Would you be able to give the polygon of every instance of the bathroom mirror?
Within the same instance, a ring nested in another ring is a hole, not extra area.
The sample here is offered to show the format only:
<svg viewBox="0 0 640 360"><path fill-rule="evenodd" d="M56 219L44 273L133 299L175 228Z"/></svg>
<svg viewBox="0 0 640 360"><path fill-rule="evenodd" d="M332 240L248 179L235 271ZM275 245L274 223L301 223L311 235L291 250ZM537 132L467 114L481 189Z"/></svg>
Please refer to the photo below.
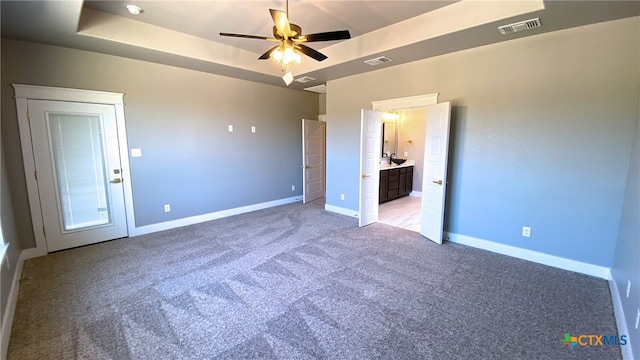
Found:
<svg viewBox="0 0 640 360"><path fill-rule="evenodd" d="M397 154L397 138L396 123L392 122L383 122L382 127L382 142L381 157L389 157L393 153Z"/></svg>

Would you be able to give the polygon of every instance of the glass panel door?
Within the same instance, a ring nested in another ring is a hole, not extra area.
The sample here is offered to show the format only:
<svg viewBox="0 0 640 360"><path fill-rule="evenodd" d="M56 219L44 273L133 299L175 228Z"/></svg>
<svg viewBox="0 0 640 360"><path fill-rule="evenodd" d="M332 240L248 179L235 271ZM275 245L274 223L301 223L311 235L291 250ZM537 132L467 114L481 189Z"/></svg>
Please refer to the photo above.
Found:
<svg viewBox="0 0 640 360"><path fill-rule="evenodd" d="M60 213L61 228L65 232L111 224L110 212L107 161L105 154L102 117L97 115L88 115L49 113L49 126L56 186Z"/></svg>

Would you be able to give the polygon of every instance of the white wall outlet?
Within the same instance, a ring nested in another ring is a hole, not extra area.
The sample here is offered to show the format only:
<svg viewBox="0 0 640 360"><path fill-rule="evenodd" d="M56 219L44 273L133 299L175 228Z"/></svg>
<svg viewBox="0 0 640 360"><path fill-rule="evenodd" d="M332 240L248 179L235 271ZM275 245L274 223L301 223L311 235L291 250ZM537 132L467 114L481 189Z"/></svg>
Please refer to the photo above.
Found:
<svg viewBox="0 0 640 360"><path fill-rule="evenodd" d="M626 292L626 298L629 298L630 294L631 286L631 282L629 279L628 282Z"/></svg>
<svg viewBox="0 0 640 360"><path fill-rule="evenodd" d="M251 133L256 133L256 127L255 126L251 126Z"/></svg>
<svg viewBox="0 0 640 360"><path fill-rule="evenodd" d="M295 191L295 185L292 185L291 187L291 191Z"/></svg>
<svg viewBox="0 0 640 360"><path fill-rule="evenodd" d="M133 148L135 149L131 149L131 157L142 157L142 154L141 149L137 148Z"/></svg>
<svg viewBox="0 0 640 360"><path fill-rule="evenodd" d="M170 204L165 204L164 206L164 210L165 212L169 212L171 211Z"/></svg>
<svg viewBox="0 0 640 360"><path fill-rule="evenodd" d="M345 195L343 194L341 194L340 197L341 200L345 200Z"/></svg>
<svg viewBox="0 0 640 360"><path fill-rule="evenodd" d="M233 132L233 125L228 125L228 132Z"/></svg>
<svg viewBox="0 0 640 360"><path fill-rule="evenodd" d="M407 158L409 153L405 151L404 154L405 158L406 156Z"/></svg>
<svg viewBox="0 0 640 360"><path fill-rule="evenodd" d="M530 237L531 235L531 228L526 226L523 226L522 229L522 236L525 237Z"/></svg>

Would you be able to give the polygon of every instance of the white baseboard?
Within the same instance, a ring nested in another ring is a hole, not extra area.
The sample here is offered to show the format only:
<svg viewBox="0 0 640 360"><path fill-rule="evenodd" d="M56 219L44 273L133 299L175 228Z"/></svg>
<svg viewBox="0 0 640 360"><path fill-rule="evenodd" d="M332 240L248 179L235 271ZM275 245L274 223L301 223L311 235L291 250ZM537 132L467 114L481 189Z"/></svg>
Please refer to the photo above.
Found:
<svg viewBox="0 0 640 360"><path fill-rule="evenodd" d="M129 236L137 236L171 229L195 224L227 217L278 206L296 202L302 201L302 195L293 197L266 202L230 209L215 212L176 220L160 223L135 228L132 232L130 231Z"/></svg>
<svg viewBox="0 0 640 360"><path fill-rule="evenodd" d="M359 216L358 211L353 210L335 206L327 204L325 204L325 210L328 211L351 217L358 218Z"/></svg>
<svg viewBox="0 0 640 360"><path fill-rule="evenodd" d="M2 332L0 350L0 359L6 359L7 355L12 326L18 297L19 287L19 282L21 278L25 257L25 251L22 251L16 266L6 307L4 317L2 320Z"/></svg>
<svg viewBox="0 0 640 360"><path fill-rule="evenodd" d="M609 268L564 258L535 251L481 239L453 233L445 233L445 239L451 242L465 245L497 253L522 259L562 269L576 272L600 278L607 280L611 280L611 273Z"/></svg>
<svg viewBox="0 0 640 360"><path fill-rule="evenodd" d="M422 196L422 192L418 191L413 191L411 192L410 192L409 196L416 197L417 197L421 198Z"/></svg>
<svg viewBox="0 0 640 360"><path fill-rule="evenodd" d="M611 295L617 327L618 335L628 335L626 346L620 346L621 351L623 360L633 360L633 354L632 349L633 343L632 338L629 334L626 321L619 290L617 284L616 280L612 278L612 280L609 280L609 287ZM639 344L635 344L636 346L640 346Z"/></svg>

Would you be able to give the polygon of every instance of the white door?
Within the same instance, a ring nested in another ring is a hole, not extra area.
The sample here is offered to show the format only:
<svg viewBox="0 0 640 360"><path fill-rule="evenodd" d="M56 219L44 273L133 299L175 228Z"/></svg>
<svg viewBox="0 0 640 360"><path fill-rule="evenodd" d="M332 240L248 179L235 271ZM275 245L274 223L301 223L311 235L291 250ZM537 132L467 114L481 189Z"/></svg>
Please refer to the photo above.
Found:
<svg viewBox="0 0 640 360"><path fill-rule="evenodd" d="M54 101L28 100L29 115L38 189L41 205L47 249L50 252L127 236L127 228L116 120L115 106L94 104Z"/></svg>
<svg viewBox="0 0 640 360"><path fill-rule="evenodd" d="M445 197L446 189L447 159L449 138L450 116L450 102L445 102L427 107L427 120L423 176L422 193L421 227L420 234L437 243L442 244Z"/></svg>
<svg viewBox="0 0 640 360"><path fill-rule="evenodd" d="M305 203L324 197L325 185L325 123L320 121L303 119L302 122L303 135L302 133L303 143L303 203Z"/></svg>
<svg viewBox="0 0 640 360"><path fill-rule="evenodd" d="M377 111L363 109L361 112L361 131L360 178L359 201L359 226L361 227L378 221L379 181L379 169L381 138L381 113Z"/></svg>

